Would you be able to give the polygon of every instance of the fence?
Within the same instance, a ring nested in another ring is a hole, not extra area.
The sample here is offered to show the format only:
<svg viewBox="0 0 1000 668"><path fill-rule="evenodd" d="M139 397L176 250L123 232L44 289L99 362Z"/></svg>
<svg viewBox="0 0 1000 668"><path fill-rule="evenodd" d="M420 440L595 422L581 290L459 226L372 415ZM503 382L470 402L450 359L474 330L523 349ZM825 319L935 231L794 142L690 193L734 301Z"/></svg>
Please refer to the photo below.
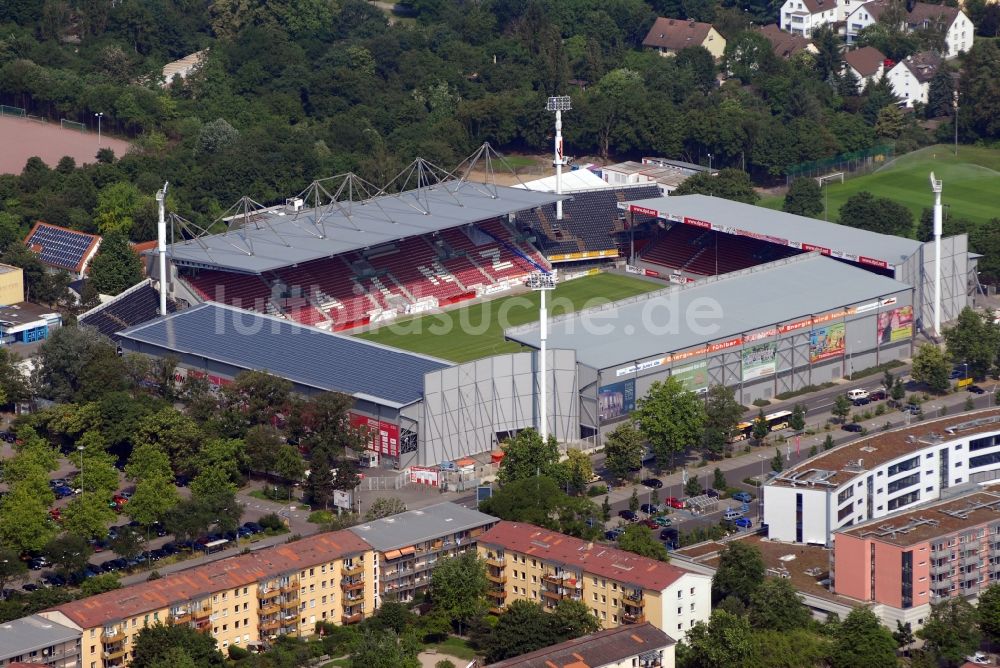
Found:
<svg viewBox="0 0 1000 668"><path fill-rule="evenodd" d="M851 173L872 171L885 164L894 157L894 145L881 145L870 149L843 154L824 159L801 163L788 167L786 171L786 185L790 185L795 178L806 177L813 178L826 175L832 172L847 172Z"/></svg>
<svg viewBox="0 0 1000 668"><path fill-rule="evenodd" d="M61 119L60 124L63 129L67 129L76 130L84 134L87 131L86 126L82 123L74 121L67 119Z"/></svg>
<svg viewBox="0 0 1000 668"><path fill-rule="evenodd" d="M409 474L404 472L397 475L389 476L365 476L362 480L359 489L370 491L381 491L398 490L409 484Z"/></svg>
<svg viewBox="0 0 1000 668"><path fill-rule="evenodd" d="M24 108L5 105L0 105L0 116L26 117L26 109Z"/></svg>

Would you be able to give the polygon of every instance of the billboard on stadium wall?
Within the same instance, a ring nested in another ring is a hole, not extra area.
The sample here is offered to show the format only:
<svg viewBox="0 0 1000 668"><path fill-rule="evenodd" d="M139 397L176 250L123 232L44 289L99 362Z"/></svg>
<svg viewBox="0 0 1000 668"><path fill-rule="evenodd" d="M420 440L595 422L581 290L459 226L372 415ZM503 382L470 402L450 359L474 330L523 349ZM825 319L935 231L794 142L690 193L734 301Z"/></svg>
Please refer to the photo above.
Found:
<svg viewBox="0 0 1000 668"><path fill-rule="evenodd" d="M359 414L351 411L349 415L350 424L353 428L361 430L365 433L368 448L386 456L399 457L400 453L399 438L399 430L398 425Z"/></svg>
<svg viewBox="0 0 1000 668"><path fill-rule="evenodd" d="M913 306L904 306L894 309L879 313L877 319L878 339L881 344L903 341L911 338L913 334Z"/></svg>
<svg viewBox="0 0 1000 668"><path fill-rule="evenodd" d="M746 347L742 352L741 361L742 377L744 381L755 379L775 374L777 369L777 344L773 342Z"/></svg>
<svg viewBox="0 0 1000 668"><path fill-rule="evenodd" d="M709 383L707 368L707 361L702 361L672 369L671 377L676 378L683 386L686 390L697 393L702 393L707 391Z"/></svg>
<svg viewBox="0 0 1000 668"><path fill-rule="evenodd" d="M635 410L635 380L633 379L600 387L598 392L599 408L599 422L604 423L627 415Z"/></svg>
<svg viewBox="0 0 1000 668"><path fill-rule="evenodd" d="M812 329L810 333L810 363L843 356L845 352L846 334L846 327L844 323L836 323L823 327Z"/></svg>

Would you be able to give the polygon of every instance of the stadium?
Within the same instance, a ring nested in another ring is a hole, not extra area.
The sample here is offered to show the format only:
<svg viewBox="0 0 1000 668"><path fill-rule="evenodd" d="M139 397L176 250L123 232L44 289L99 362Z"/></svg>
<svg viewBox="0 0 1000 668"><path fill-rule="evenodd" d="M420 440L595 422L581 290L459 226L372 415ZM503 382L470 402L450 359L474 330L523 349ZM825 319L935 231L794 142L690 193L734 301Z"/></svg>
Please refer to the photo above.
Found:
<svg viewBox="0 0 1000 668"><path fill-rule="evenodd" d="M288 378L301 393L336 390L354 396L354 423L371 428L373 449L389 466L423 466L489 452L511 432L539 425L540 333L536 315L493 331L416 327L395 335L391 346L379 340L388 323L461 320L474 308L496 316L511 299L535 297L523 286L528 275L558 271L560 287L577 295L571 306L551 319L546 360L548 431L564 443L599 443L603 429L626 416L653 381L674 375L695 392L717 383L736 387L742 404L821 383L870 366L910 356L915 333L929 321L933 254L927 245L700 195L661 197L656 186L611 187L562 194L496 185L488 147L453 172L446 173L420 160L386 188L377 189L351 175L318 183L279 206L262 207L246 197L218 223L226 228L213 234L173 215L173 234L182 239L166 247L171 314L158 318L150 293L159 278L151 262L152 283L80 317L116 339L124 350L179 359L181 374L203 374L220 386L245 369L264 370ZM942 242L942 320L950 320L966 305L975 262L962 235ZM695 329L680 316L707 302L718 311L710 330ZM675 318L671 328L650 320L657 312ZM451 346L463 349L463 356L449 355Z"/></svg>

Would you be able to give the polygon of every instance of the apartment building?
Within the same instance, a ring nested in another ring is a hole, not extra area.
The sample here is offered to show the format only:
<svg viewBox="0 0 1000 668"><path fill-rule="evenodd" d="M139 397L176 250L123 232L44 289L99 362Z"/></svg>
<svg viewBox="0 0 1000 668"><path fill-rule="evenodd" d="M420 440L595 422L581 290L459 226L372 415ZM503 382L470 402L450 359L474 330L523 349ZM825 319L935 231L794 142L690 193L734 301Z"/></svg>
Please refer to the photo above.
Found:
<svg viewBox="0 0 1000 668"><path fill-rule="evenodd" d="M32 615L27 617L6 622L0 624L0 667L5 668L16 665L46 666L50 668L77 668L81 666L80 659L81 634L78 629L49 620L39 615Z"/></svg>
<svg viewBox="0 0 1000 668"><path fill-rule="evenodd" d="M350 531L374 548L378 562L378 586L375 590L375 607L379 606L382 600L409 601L429 586L432 570L441 559L455 556L469 550L475 550L477 537L497 522L496 518L454 503L446 502L384 518L351 528Z"/></svg>
<svg viewBox="0 0 1000 668"><path fill-rule="evenodd" d="M879 608L877 612L889 625L895 620L920 628L929 614L931 605L956 596L974 597L1000 577L1000 493L975 492L877 521L864 523L835 533L830 578L834 593L860 600Z"/></svg>
<svg viewBox="0 0 1000 668"><path fill-rule="evenodd" d="M547 609L553 609L563 598L583 601L606 629L648 622L676 639L682 639L695 622L708 620L711 610L710 577L602 544L585 541L529 524L502 521L477 538L479 555L486 561L491 588L488 593L494 613L499 613L514 600L527 600L540 603Z"/></svg>
<svg viewBox="0 0 1000 668"><path fill-rule="evenodd" d="M675 641L661 630L648 623L638 625L624 626L605 630L491 664L486 668L675 668Z"/></svg>
<svg viewBox="0 0 1000 668"><path fill-rule="evenodd" d="M924 421L911 426L872 435L819 454L780 473L763 487L764 520L769 538L785 542L810 543L832 547L832 532L915 508L953 494L956 487L1000 479L1000 410L988 409L961 416Z"/></svg>
<svg viewBox="0 0 1000 668"><path fill-rule="evenodd" d="M266 642L282 635L312 635L317 620L338 624L356 623L374 611L377 561L370 545L347 530L320 534L198 566L148 581L54 607L39 614L43 617L81 632L81 668L116 668L128 665L137 634L146 626L157 623L189 625L215 638L220 648Z"/></svg>

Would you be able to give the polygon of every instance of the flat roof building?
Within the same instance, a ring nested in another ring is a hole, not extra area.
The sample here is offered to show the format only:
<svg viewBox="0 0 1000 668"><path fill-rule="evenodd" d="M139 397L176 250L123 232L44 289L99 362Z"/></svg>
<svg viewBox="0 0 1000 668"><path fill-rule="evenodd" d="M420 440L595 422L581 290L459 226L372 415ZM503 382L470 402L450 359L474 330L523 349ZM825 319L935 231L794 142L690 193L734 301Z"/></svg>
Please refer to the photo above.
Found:
<svg viewBox="0 0 1000 668"><path fill-rule="evenodd" d="M50 668L77 668L83 665L80 661L81 633L78 629L61 624L37 614L22 618L0 623L0 667L6 667L21 663L34 666L46 666Z"/></svg>
<svg viewBox="0 0 1000 668"><path fill-rule="evenodd" d="M487 564L491 588L488 594L494 612L501 612L514 600L526 600L539 603L547 610L553 609L561 599L582 601L605 628L650 623L679 640L699 621L707 621L711 611L710 578L682 568L602 544L586 541L530 524L502 521L478 538L478 551Z"/></svg>
<svg viewBox="0 0 1000 668"><path fill-rule="evenodd" d="M674 651L675 641L661 630L648 623L639 625L625 626L604 630L488 665L487 668L673 668L675 664Z"/></svg>
<svg viewBox="0 0 1000 668"><path fill-rule="evenodd" d="M477 537L498 521L495 517L450 502L446 502L376 520L352 527L348 529L373 547L379 558L379 587L376 593L376 607L384 600L409 601L429 586L432 569L442 559L456 556L469 550L475 551Z"/></svg>

